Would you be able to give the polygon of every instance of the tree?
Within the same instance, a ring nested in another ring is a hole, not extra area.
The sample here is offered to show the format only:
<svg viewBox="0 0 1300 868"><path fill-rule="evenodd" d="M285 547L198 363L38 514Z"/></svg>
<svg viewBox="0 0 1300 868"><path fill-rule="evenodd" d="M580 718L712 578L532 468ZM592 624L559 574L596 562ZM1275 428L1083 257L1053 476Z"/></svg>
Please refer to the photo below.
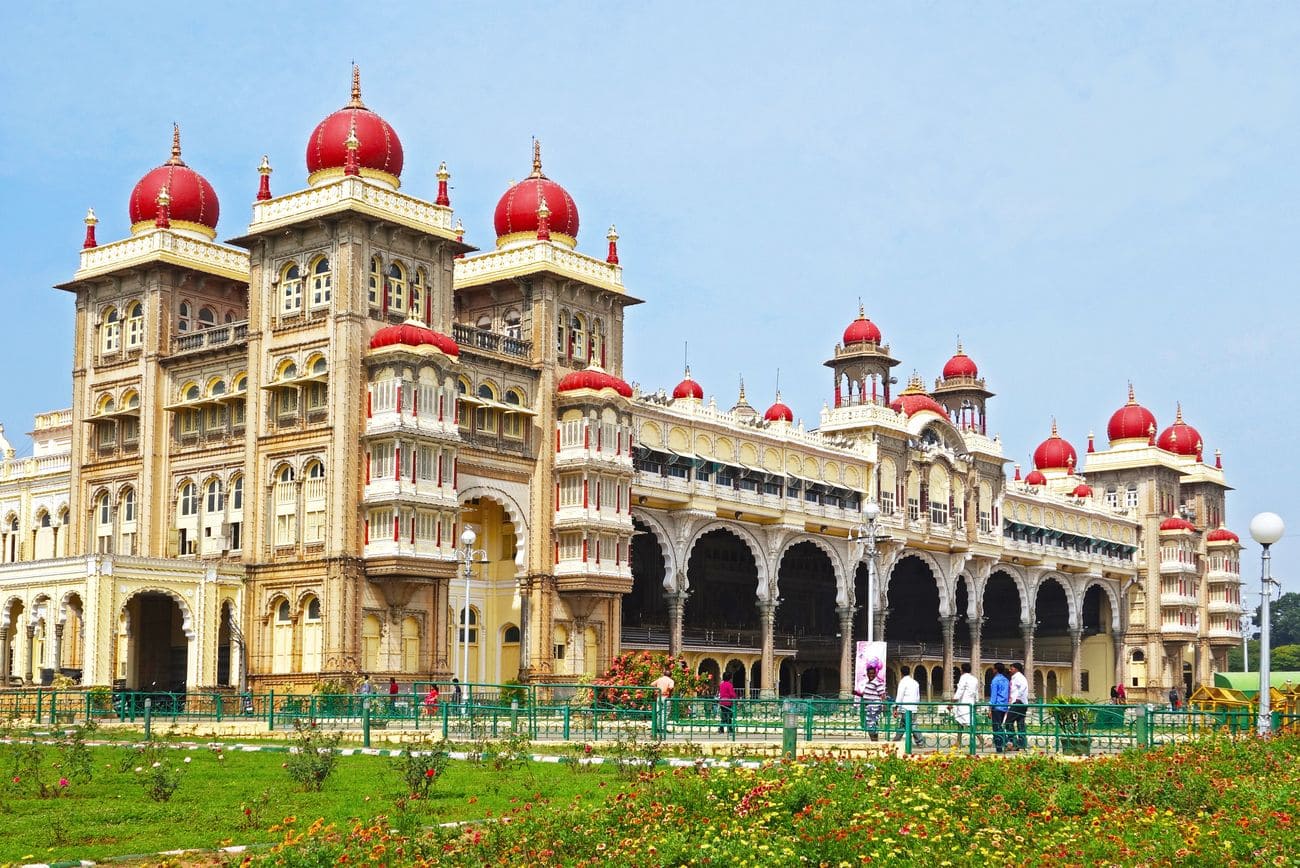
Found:
<svg viewBox="0 0 1300 868"><path fill-rule="evenodd" d="M1300 644L1300 593L1288 592L1270 604L1270 627L1271 631L1270 642L1273 647ZM1261 607L1256 606L1252 623L1258 626L1261 622Z"/></svg>

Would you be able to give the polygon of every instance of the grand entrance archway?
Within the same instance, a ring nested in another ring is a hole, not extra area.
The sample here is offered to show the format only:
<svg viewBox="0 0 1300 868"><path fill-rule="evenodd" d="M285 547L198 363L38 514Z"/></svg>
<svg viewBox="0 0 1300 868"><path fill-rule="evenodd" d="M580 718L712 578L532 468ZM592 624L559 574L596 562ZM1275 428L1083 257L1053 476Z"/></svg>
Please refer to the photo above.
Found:
<svg viewBox="0 0 1300 868"><path fill-rule="evenodd" d="M778 637L788 638L796 650L795 691L802 695L837 696L839 689L839 626L836 611L836 581L834 567L828 555L815 543L804 541L791 546L783 554L778 573L778 584L781 602L776 611L775 631Z"/></svg>
<svg viewBox="0 0 1300 868"><path fill-rule="evenodd" d="M154 691L182 692L186 690L191 637L186 615L175 598L163 592L144 592L132 596L125 605L123 614L129 626L126 639L125 664L121 672L127 688Z"/></svg>
<svg viewBox="0 0 1300 868"><path fill-rule="evenodd" d="M982 601L983 621L981 636L983 674L979 676L983 682L986 697L994 674L993 665L997 661L1006 664L1023 659L1024 644L1021 621L1022 605L1018 588L1014 578L1005 571L995 570L985 584Z"/></svg>
<svg viewBox="0 0 1300 868"><path fill-rule="evenodd" d="M658 636L666 648L668 641L668 610L664 596L665 590L666 566L660 542L649 525L634 517L633 522L634 532L631 544L630 561L633 583L631 591L624 595L621 602L624 641L650 641L651 636Z"/></svg>
<svg viewBox="0 0 1300 868"><path fill-rule="evenodd" d="M887 602L888 612L885 624L885 635L893 655L895 646L911 650L917 645L942 645L939 588L931 569L921 558L909 555L900 559L891 572L888 587Z"/></svg>
<svg viewBox="0 0 1300 868"><path fill-rule="evenodd" d="M462 527L473 528L478 537L474 547L486 552L486 561L475 566L468 593L463 575L452 581L449 586L447 620L451 645L449 657L453 674L471 683L496 680L502 646L502 627L507 623L527 625L521 594L512 596L509 609L497 615L495 623L488 623L488 598L492 589L514 585L517 571L518 533L504 500L481 493L462 501L460 515ZM399 628L400 643L418 648L424 640L419 619L412 619ZM577 635L575 647L566 651L564 662L576 674L581 674L584 656L583 635ZM402 659L402 647L392 647L389 656L396 662ZM517 662L513 672L500 672L501 677L515 679L519 675Z"/></svg>
<svg viewBox="0 0 1300 868"><path fill-rule="evenodd" d="M686 602L683 616L685 644L707 639L706 634L713 636L713 641L727 641L736 646L758 648L760 644L760 618L755 603L757 598L758 568L749 547L737 536L726 530L719 528L703 535L693 547L687 569L690 594Z"/></svg>

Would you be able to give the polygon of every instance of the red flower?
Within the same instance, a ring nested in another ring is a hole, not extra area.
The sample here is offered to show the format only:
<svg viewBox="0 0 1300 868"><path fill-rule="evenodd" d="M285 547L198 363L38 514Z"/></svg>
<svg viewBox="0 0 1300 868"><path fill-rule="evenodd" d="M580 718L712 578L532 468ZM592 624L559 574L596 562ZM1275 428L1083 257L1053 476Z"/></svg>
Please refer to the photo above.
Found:
<svg viewBox="0 0 1300 868"><path fill-rule="evenodd" d="M435 770L431 768L428 768L425 773L426 778L431 778L435 776Z"/></svg>

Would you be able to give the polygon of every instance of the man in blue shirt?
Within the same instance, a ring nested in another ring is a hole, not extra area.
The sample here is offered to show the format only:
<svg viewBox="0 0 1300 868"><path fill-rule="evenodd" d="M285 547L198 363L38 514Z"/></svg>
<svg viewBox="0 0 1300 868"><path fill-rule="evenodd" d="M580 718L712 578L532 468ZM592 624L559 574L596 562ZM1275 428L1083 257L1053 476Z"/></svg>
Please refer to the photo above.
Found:
<svg viewBox="0 0 1300 868"><path fill-rule="evenodd" d="M994 664L995 675L990 685L989 700L992 723L994 747L998 753L1004 753L1006 740L1005 733L1005 724L1010 704L1010 683L1003 663L999 662Z"/></svg>

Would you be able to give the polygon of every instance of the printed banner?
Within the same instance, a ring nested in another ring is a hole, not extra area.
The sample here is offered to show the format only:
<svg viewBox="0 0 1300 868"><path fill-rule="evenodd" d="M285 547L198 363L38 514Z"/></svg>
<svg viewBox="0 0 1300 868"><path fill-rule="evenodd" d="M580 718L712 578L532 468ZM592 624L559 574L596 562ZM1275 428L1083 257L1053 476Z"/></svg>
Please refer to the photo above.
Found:
<svg viewBox="0 0 1300 868"><path fill-rule="evenodd" d="M878 676L884 678L884 668L886 661L886 643L882 641L869 642L865 641L857 641L855 650L854 681L854 690L858 692L862 691L867 680L866 669L869 663L876 665L878 669Z"/></svg>

